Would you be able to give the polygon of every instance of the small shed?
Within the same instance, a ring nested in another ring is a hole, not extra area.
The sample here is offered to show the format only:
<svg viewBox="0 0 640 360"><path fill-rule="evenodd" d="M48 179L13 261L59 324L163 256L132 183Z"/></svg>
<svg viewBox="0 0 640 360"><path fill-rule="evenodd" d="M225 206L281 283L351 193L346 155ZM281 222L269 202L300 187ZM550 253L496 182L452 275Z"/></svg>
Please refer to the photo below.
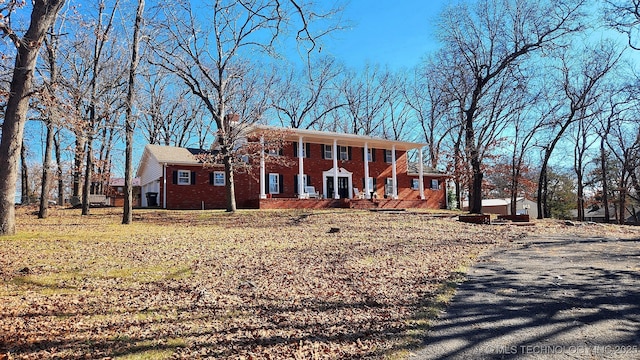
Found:
<svg viewBox="0 0 640 360"><path fill-rule="evenodd" d="M538 213L537 210L537 203L524 197L519 197L516 201L516 214L511 214L511 198L487 199L482 199L482 209L483 213L502 215L519 215L528 214L533 219L537 218ZM463 201L463 210L469 210L469 205L468 201Z"/></svg>
<svg viewBox="0 0 640 360"><path fill-rule="evenodd" d="M124 206L124 190L125 178L110 178L108 186L105 192L106 197L109 199L109 205L119 207ZM140 178L133 178L133 207L141 207L141 202L140 195L141 193Z"/></svg>

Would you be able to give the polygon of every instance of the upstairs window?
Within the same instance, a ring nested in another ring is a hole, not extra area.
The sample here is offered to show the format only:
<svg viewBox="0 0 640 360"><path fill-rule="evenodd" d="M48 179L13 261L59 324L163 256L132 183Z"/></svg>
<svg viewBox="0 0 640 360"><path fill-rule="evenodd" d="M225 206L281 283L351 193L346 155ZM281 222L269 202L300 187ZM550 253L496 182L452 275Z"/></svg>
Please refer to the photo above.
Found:
<svg viewBox="0 0 640 360"><path fill-rule="evenodd" d="M339 146L339 160L349 160L349 154L348 147L344 146Z"/></svg>
<svg viewBox="0 0 640 360"><path fill-rule="evenodd" d="M387 163L391 163L393 162L392 155L392 150L385 150L385 162Z"/></svg>
<svg viewBox="0 0 640 360"><path fill-rule="evenodd" d="M374 156L374 152L372 148L368 148L367 150L367 154L366 161L369 162L374 162L375 160Z"/></svg>
<svg viewBox="0 0 640 360"><path fill-rule="evenodd" d="M303 143L302 148L302 157L305 158L310 158L310 143ZM298 157L299 156L298 151L299 143L297 142L293 142L293 149L294 157Z"/></svg>
<svg viewBox="0 0 640 360"><path fill-rule="evenodd" d="M323 158L326 159L333 159L333 149L332 145L325 145L327 144L323 145Z"/></svg>

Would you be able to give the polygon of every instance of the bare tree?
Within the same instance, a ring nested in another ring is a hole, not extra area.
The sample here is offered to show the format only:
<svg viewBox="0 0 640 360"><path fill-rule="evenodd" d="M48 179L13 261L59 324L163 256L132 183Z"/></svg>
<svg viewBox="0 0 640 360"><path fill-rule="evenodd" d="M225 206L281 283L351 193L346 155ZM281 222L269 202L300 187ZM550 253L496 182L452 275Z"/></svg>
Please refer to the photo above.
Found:
<svg viewBox="0 0 640 360"><path fill-rule="evenodd" d="M619 223L624 224L626 216L628 201L631 193L630 189L633 185L633 177L637 176L636 172L640 162L639 154L640 152L640 137L636 120L637 112L633 109L628 115L615 122L610 130L610 135L608 139L608 147L610 152L619 164L619 170L616 189L618 194L617 203L617 208L618 212L617 217Z"/></svg>
<svg viewBox="0 0 640 360"><path fill-rule="evenodd" d="M125 195L122 224L130 224L132 221L133 199L133 168L132 164L133 160L133 136L135 125L135 119L133 113L133 107L135 88L135 80L137 73L137 68L139 61L139 54L138 56L140 34L142 23L142 18L145 4L144 0L138 0L133 33L131 57L131 61L129 70L128 89L126 101L125 130L126 143L125 158L125 182L124 191Z"/></svg>
<svg viewBox="0 0 640 360"><path fill-rule="evenodd" d="M422 65L414 69L413 76L409 76L407 80L406 86L402 87L403 99L409 108L411 115L419 122L427 144L428 144L427 157L429 164L433 169L437 168L439 164L442 145L446 138L446 134L453 129L447 127L446 117L452 102L447 97L447 93L439 88L440 83L446 81L438 76L442 74L436 71L438 66L431 58Z"/></svg>
<svg viewBox="0 0 640 360"><path fill-rule="evenodd" d="M581 55L575 55L570 52L563 51L560 59L561 65L559 71L561 78L559 83L561 87L557 98L561 100L566 108L563 113L558 113L548 143L543 150L542 162L538 184L538 197L537 202L539 219L550 216L550 210L546 204L547 194L547 167L552 154L556 146L570 125L581 119L593 116L597 110L594 106L603 92L601 86L602 81L618 62L622 54L616 51L613 43L604 41L594 45L595 48L582 48L575 50Z"/></svg>
<svg viewBox="0 0 640 360"><path fill-rule="evenodd" d="M411 112L411 108L403 98L403 90L408 81L407 73L402 72L390 74L388 82L387 95L385 103L385 119L382 123L382 136L387 139L400 140L406 139L408 135L412 133L413 127L417 125L412 122Z"/></svg>
<svg viewBox="0 0 640 360"><path fill-rule="evenodd" d="M460 59L457 65L463 73L462 77L471 91L467 93L464 108L465 149L473 172L470 194L470 213L480 213L482 209L482 182L483 178L481 154L478 144L477 123L483 119L482 110L483 102L491 94L488 90L497 86L502 86L504 74L524 62L530 53L556 46L561 39L582 29L580 11L586 0L536 1L494 0L480 0L472 10L463 5L447 8L440 17L439 36L444 44L444 49Z"/></svg>
<svg viewBox="0 0 640 360"><path fill-rule="evenodd" d="M346 132L363 135L382 135L382 125L384 121L385 111L385 106L389 98L392 91L390 81L391 74L388 69L383 70L376 66L367 65L360 73L353 71L349 73L344 77L340 88L346 104L343 110L345 118L348 120Z"/></svg>
<svg viewBox="0 0 640 360"><path fill-rule="evenodd" d="M149 144L163 144L167 146L186 146L193 134L198 133L198 128L202 128L203 137L198 136L202 143L201 148L203 148L206 137L211 135L210 126L203 118L204 109L202 103L191 95L190 90L181 87L176 82L175 77L163 70L152 69L141 77L142 82L140 91L143 95L138 102L141 118L139 123L144 137Z"/></svg>
<svg viewBox="0 0 640 360"><path fill-rule="evenodd" d="M109 34L112 28L119 0L115 0L111 12L106 14L107 18L106 23L103 23L103 17L105 13L106 7L104 0L99 1L99 9L97 22L95 26L95 33L90 74L87 115L87 138L86 159L84 179L84 191L82 195L82 215L89 215L90 207L89 200L89 196L92 179L92 174L94 165L93 152L93 143L96 127L101 117L108 117L106 113L99 114L99 106L98 81L102 68L101 64L104 48L109 39ZM113 87L107 85L106 89L111 90Z"/></svg>
<svg viewBox="0 0 640 360"><path fill-rule="evenodd" d="M510 191L509 196L511 200L510 207L511 214L516 214L517 199L520 195L520 186L522 179L522 175L529 154L536 144L536 138L541 130L545 128L550 120L549 116L556 112L549 109L540 109L535 107L535 102L540 100L536 97L525 97L521 100L528 101L532 101L533 107L516 114L513 118L512 124L513 136L511 140L510 161L509 187Z"/></svg>
<svg viewBox="0 0 640 360"><path fill-rule="evenodd" d="M45 56L49 75L49 79L43 83L39 96L42 107L40 110L46 127L46 137L43 164L43 168L38 218L45 218L48 216L49 198L49 193L48 189L51 176L51 152L54 145L55 127L59 125L60 111L58 111L56 91L58 80L58 73L57 54L59 49L58 42L60 31L56 32L55 25L55 18L50 29L44 40L45 48Z"/></svg>
<svg viewBox="0 0 640 360"><path fill-rule="evenodd" d="M10 87L10 92L5 111L0 144L0 166L3 170L0 174L0 235L11 235L15 233L15 200L18 158L21 150L24 127L31 93L34 70L37 61L39 49L47 32L65 0L34 0L32 10L30 24L25 34L21 37L12 30L10 19L13 12L21 1L11 0L0 3L0 31L10 39L17 49L13 75Z"/></svg>
<svg viewBox="0 0 640 360"><path fill-rule="evenodd" d="M601 110L596 110L593 117L580 117L580 120L575 123L573 137L573 144L575 144L574 153L574 164L573 168L576 176L577 204L577 221L584 221L585 217L584 208L585 210L585 179L586 167L588 163L587 155L597 140L595 130L595 114Z"/></svg>
<svg viewBox="0 0 640 360"><path fill-rule="evenodd" d="M285 76L280 82L274 92L272 105L281 124L293 128L316 128L328 114L344 106L338 99L335 82L342 70L342 66L332 57L323 57L316 61L310 58L311 63L301 72L287 63L286 67L292 67L289 71L284 71Z"/></svg>
<svg viewBox="0 0 640 360"><path fill-rule="evenodd" d="M309 42L311 50L315 45L316 35L309 30L308 23L311 18L322 19L324 14L315 13L295 0L280 1L276 0L261 1L253 0L234 1L228 0L212 0L204 10L211 14L208 23L204 24L199 21L199 17L195 15L201 9L194 9L190 1L183 0L161 7L154 46L155 54L160 60L155 65L163 67L181 79L194 95L202 101L216 126L217 146L225 168L227 211L236 211L234 180L234 150L243 136L243 127L254 123L260 119L256 111L244 111L252 117L237 116L231 112L233 108L246 108L246 104L232 104L233 100L256 94L239 93L250 87L243 86L244 79L261 70L248 62L249 58L272 52L275 39L291 28L297 30L296 39ZM268 89L261 89L262 94Z"/></svg>
<svg viewBox="0 0 640 360"><path fill-rule="evenodd" d="M640 50L640 40L638 31L638 27L640 24L640 0L605 0L605 17L609 26L626 35L628 39L628 45L635 50Z"/></svg>

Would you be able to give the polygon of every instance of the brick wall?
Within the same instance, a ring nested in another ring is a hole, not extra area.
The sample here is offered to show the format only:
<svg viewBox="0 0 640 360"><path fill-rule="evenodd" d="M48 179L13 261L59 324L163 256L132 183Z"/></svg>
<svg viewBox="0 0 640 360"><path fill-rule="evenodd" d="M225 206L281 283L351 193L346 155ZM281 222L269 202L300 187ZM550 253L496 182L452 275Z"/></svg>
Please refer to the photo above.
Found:
<svg viewBox="0 0 640 360"><path fill-rule="evenodd" d="M174 209L222 209L226 208L226 193L225 186L217 186L210 183L210 174L219 171L223 171L223 167L184 166L176 165L168 165L166 170L167 178L167 209ZM259 196L259 184L248 174L235 174L234 178L236 199L236 205L240 208L251 208L256 206L255 203ZM195 175L195 181L190 179L190 183L182 185L174 182L174 172L179 171L189 171L191 177ZM162 199L163 191L161 184L160 201L160 205L164 204Z"/></svg>

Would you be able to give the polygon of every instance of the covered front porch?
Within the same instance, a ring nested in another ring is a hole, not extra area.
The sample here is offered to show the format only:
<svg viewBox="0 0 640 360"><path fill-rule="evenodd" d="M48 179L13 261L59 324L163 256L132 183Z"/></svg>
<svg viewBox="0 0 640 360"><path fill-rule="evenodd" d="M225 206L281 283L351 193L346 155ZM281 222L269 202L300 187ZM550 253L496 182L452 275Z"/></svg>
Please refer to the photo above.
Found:
<svg viewBox="0 0 640 360"><path fill-rule="evenodd" d="M287 177L283 178L281 168L267 167L265 161L266 156L264 134L259 138L263 148L261 153L259 171L259 199L280 198L294 195L301 200L330 199L365 199L372 200L378 198L401 200L407 200L407 194L400 194L402 189L410 187L416 191L410 197L425 200L425 174L421 149L425 144L396 141L363 136L296 129L294 134L287 134L286 141L293 144L285 153L290 156L290 148L294 150L297 166L291 166L284 172ZM413 179L407 179L407 151L415 150L418 165ZM295 178L294 192L289 185L286 189L281 185L283 181L288 182L293 174ZM376 161L375 150L384 150L384 158ZM352 158L352 148L358 151L357 159ZM316 158L318 149L322 149L322 159ZM314 151L310 152L310 144L314 145ZM408 186L408 180L416 181ZM315 158L311 159L309 153L313 153Z"/></svg>

